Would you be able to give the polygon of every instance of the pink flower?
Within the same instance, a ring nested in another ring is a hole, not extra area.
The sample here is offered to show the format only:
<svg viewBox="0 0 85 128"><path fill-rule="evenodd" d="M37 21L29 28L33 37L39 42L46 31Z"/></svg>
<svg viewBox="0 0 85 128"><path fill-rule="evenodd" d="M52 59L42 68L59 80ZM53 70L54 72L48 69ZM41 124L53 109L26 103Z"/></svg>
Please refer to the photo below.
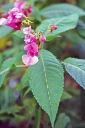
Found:
<svg viewBox="0 0 85 128"><path fill-rule="evenodd" d="M20 28L21 22L16 23L16 22L13 21L7 24L7 26L8 26L15 29L16 30L20 30L21 26Z"/></svg>
<svg viewBox="0 0 85 128"><path fill-rule="evenodd" d="M19 12L20 13L17 13L15 17L18 19L22 18L23 17L23 13Z"/></svg>
<svg viewBox="0 0 85 128"><path fill-rule="evenodd" d="M25 34L25 39L24 40L26 44L24 47L24 50L28 51L27 52L27 54L23 55L22 58L23 63L27 66L33 65L37 63L38 61L38 56L37 58L38 54L38 49L37 40L35 34L32 34L31 31L31 26L30 26L28 27L27 27L23 29L23 33Z"/></svg>
<svg viewBox="0 0 85 128"><path fill-rule="evenodd" d="M20 30L21 22L22 22L23 14L20 12L19 11L17 8L13 8L8 14L9 14L7 18L5 19L6 18L1 18L0 21L0 25L6 25L15 29L16 30Z"/></svg>
<svg viewBox="0 0 85 128"><path fill-rule="evenodd" d="M6 25L15 29L16 30L20 30L21 24L23 19L23 15L27 15L26 11L25 11L24 7L26 4L26 2L24 2L16 1L14 4L14 8L12 9L7 13L3 15L4 19L2 17L0 20L0 25Z"/></svg>
<svg viewBox="0 0 85 128"><path fill-rule="evenodd" d="M25 39L24 40L26 44L30 43L31 39L30 41L29 35L25 35Z"/></svg>
<svg viewBox="0 0 85 128"><path fill-rule="evenodd" d="M40 36L39 41L41 42L45 42L46 41L46 37L44 36Z"/></svg>
<svg viewBox="0 0 85 128"><path fill-rule="evenodd" d="M33 10L32 6L29 6L28 8L28 12L31 13Z"/></svg>
<svg viewBox="0 0 85 128"><path fill-rule="evenodd" d="M0 21L0 25L4 25L7 24L7 20L5 18L1 18Z"/></svg>
<svg viewBox="0 0 85 128"><path fill-rule="evenodd" d="M26 54L22 56L22 60L23 62L26 66L30 66L36 64L38 61L38 57L36 56L32 57L27 54Z"/></svg>
<svg viewBox="0 0 85 128"><path fill-rule="evenodd" d="M31 42L33 43L27 44L24 48L25 51L26 49L27 53L28 54L33 57L34 56L38 56L38 46L35 42Z"/></svg>
<svg viewBox="0 0 85 128"><path fill-rule="evenodd" d="M8 12L8 16L17 16L15 15L21 11L17 8L15 7Z"/></svg>
<svg viewBox="0 0 85 128"><path fill-rule="evenodd" d="M23 63L27 66L33 65L37 63L38 61L38 56L37 58L38 54L38 50L37 37L35 33L31 33L31 26L27 27L23 29L23 33L25 34L25 39L24 40L26 45L24 46L24 50L28 51L27 52L27 54L23 55L22 58Z"/></svg>
<svg viewBox="0 0 85 128"><path fill-rule="evenodd" d="M26 4L26 2L18 1L17 0L14 4L15 7L20 9L24 9L24 8Z"/></svg>
<svg viewBox="0 0 85 128"><path fill-rule="evenodd" d="M10 15L7 13L3 14L2 13L2 17L8 19L6 18Z"/></svg>
<svg viewBox="0 0 85 128"><path fill-rule="evenodd" d="M29 35L25 35L25 39L24 40L26 44L33 42L37 43L37 41L35 35L34 35L30 33Z"/></svg>
<svg viewBox="0 0 85 128"><path fill-rule="evenodd" d="M31 26L24 28L23 31L24 34L29 34L31 31Z"/></svg>

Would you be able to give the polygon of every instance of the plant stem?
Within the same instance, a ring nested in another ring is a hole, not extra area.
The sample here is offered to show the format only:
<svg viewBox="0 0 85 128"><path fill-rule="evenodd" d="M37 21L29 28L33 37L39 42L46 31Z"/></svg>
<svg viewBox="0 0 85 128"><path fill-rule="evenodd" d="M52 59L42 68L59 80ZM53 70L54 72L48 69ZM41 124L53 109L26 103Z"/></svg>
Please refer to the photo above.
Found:
<svg viewBox="0 0 85 128"><path fill-rule="evenodd" d="M10 70L10 68L8 68L6 69L1 72L0 71L0 75L1 75L6 72ZM27 67L25 65L16 65L15 68Z"/></svg>
<svg viewBox="0 0 85 128"><path fill-rule="evenodd" d="M31 91L31 87L29 87L24 94L24 96L22 97L24 97Z"/></svg>
<svg viewBox="0 0 85 128"><path fill-rule="evenodd" d="M40 128L41 115L41 108L39 107L36 113L36 117L35 124L34 128Z"/></svg>
<svg viewBox="0 0 85 128"><path fill-rule="evenodd" d="M9 99L8 94L8 88L6 88L5 91L5 108L9 107L8 106L9 100L8 97Z"/></svg>
<svg viewBox="0 0 85 128"><path fill-rule="evenodd" d="M81 103L81 117L84 122L85 120L85 90L83 89L81 89L80 101Z"/></svg>

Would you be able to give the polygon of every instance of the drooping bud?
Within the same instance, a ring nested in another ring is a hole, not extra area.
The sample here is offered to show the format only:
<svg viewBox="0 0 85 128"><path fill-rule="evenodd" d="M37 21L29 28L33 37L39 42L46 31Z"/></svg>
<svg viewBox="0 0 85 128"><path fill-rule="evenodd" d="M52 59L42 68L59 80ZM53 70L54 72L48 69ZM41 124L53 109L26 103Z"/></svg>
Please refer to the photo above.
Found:
<svg viewBox="0 0 85 128"><path fill-rule="evenodd" d="M49 26L49 28L50 32L51 32L57 29L57 26L53 24Z"/></svg>
<svg viewBox="0 0 85 128"><path fill-rule="evenodd" d="M33 10L32 6L29 6L28 8L28 12L31 13Z"/></svg>
<svg viewBox="0 0 85 128"><path fill-rule="evenodd" d="M46 41L46 37L44 36L40 36L39 41L41 42L45 42Z"/></svg>

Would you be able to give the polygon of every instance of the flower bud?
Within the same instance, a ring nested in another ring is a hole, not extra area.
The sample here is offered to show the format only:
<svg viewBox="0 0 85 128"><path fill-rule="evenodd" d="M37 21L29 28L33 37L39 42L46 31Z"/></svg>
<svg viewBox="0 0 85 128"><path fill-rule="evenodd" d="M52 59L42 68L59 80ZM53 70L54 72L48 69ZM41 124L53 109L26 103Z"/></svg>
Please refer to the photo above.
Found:
<svg viewBox="0 0 85 128"><path fill-rule="evenodd" d="M28 8L28 12L31 13L33 10L32 6L29 6Z"/></svg>
<svg viewBox="0 0 85 128"><path fill-rule="evenodd" d="M45 42L46 41L46 37L44 36L40 36L39 41L41 42Z"/></svg>
<svg viewBox="0 0 85 128"><path fill-rule="evenodd" d="M51 32L57 29L57 26L53 24L51 26L50 24L49 30L50 28L50 32Z"/></svg>

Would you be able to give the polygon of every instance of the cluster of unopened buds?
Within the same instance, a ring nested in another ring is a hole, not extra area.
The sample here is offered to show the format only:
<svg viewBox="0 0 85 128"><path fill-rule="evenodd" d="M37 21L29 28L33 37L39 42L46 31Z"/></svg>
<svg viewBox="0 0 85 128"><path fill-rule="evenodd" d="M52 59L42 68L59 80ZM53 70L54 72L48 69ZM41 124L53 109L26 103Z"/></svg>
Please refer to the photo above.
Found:
<svg viewBox="0 0 85 128"><path fill-rule="evenodd" d="M46 34L41 32L37 33L34 32L31 27L31 20L30 22L28 15L29 17L29 15L32 11L32 6L30 6L27 8L25 8L26 2L19 1L17 0L14 4L14 8L9 11L8 13L4 14L3 13L3 18L0 19L0 25L6 25L15 29L15 30L19 30L21 29L21 25L25 25L26 26L23 30L23 32L25 35L25 36L24 40L26 45L24 46L24 50L28 51L27 52L26 54L22 56L22 60L25 65L28 66L36 64L39 60L38 59L38 53L41 48L42 50L43 42L47 41L46 40ZM49 25L48 30L47 28L46 33L49 32L51 32L57 29L57 26L55 25Z"/></svg>

